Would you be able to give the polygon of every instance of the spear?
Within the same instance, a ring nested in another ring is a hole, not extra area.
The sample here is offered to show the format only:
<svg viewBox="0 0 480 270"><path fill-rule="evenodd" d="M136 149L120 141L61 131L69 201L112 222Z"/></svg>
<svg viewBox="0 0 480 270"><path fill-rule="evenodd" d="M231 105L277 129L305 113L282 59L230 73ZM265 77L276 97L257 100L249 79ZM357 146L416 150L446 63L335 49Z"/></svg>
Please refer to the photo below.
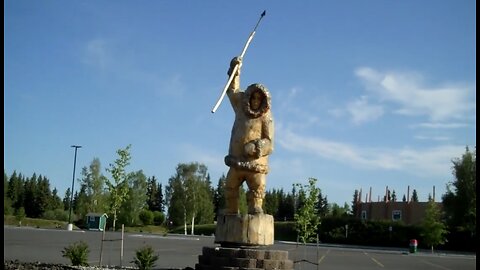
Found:
<svg viewBox="0 0 480 270"><path fill-rule="evenodd" d="M211 112L213 113L217 110L223 99L229 86L231 83L235 75L238 70L239 66L240 65L236 64L224 88L220 97L213 108ZM249 37L240 55L240 58L244 58L243 57L247 49L255 34L257 28L261 20L266 14L266 10L264 10Z"/></svg>

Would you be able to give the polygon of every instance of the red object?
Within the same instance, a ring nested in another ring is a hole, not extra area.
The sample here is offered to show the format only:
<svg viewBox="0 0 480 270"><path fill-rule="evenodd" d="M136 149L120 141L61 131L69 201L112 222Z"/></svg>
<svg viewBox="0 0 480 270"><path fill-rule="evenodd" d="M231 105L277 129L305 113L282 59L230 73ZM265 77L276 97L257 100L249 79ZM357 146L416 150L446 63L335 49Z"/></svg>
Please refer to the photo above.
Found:
<svg viewBox="0 0 480 270"><path fill-rule="evenodd" d="M410 241L410 245L413 246L417 246L418 244L417 240L415 239L411 239Z"/></svg>

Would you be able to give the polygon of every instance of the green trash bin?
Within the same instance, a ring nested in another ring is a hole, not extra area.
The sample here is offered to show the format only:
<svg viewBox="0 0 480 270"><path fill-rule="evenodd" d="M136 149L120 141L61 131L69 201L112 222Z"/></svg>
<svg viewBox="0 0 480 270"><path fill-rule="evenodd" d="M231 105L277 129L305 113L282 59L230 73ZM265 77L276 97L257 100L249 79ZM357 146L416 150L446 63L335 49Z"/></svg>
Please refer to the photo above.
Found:
<svg viewBox="0 0 480 270"><path fill-rule="evenodd" d="M416 253L417 251L417 249L418 243L416 239L411 239L410 242L410 250L409 248L410 253Z"/></svg>

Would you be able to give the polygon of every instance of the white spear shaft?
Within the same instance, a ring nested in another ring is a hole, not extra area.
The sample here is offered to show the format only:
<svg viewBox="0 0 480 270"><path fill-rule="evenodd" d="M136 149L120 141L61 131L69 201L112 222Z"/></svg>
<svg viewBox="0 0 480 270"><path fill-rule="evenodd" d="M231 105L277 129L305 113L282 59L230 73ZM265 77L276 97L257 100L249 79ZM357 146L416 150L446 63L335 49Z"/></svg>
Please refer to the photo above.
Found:
<svg viewBox="0 0 480 270"><path fill-rule="evenodd" d="M213 108L211 112L213 113L217 110L223 99L225 95L227 90L231 83L235 75L238 70L239 66L240 65L236 64L224 88L220 97ZM255 34L257 28L261 20L265 15L266 13L266 9L261 15L256 25L250 35L240 55L240 58L243 58L247 49Z"/></svg>

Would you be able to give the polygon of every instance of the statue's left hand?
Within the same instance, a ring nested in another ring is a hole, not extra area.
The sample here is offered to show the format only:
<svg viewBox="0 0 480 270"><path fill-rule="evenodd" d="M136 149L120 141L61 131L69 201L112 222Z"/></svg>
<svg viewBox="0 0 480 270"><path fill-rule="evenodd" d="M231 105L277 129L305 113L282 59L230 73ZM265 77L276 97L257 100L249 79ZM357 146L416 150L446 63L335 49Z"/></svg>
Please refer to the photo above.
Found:
<svg viewBox="0 0 480 270"><path fill-rule="evenodd" d="M254 142L250 142L246 144L244 148L245 152L249 157L253 157L258 158L259 156L259 150Z"/></svg>

